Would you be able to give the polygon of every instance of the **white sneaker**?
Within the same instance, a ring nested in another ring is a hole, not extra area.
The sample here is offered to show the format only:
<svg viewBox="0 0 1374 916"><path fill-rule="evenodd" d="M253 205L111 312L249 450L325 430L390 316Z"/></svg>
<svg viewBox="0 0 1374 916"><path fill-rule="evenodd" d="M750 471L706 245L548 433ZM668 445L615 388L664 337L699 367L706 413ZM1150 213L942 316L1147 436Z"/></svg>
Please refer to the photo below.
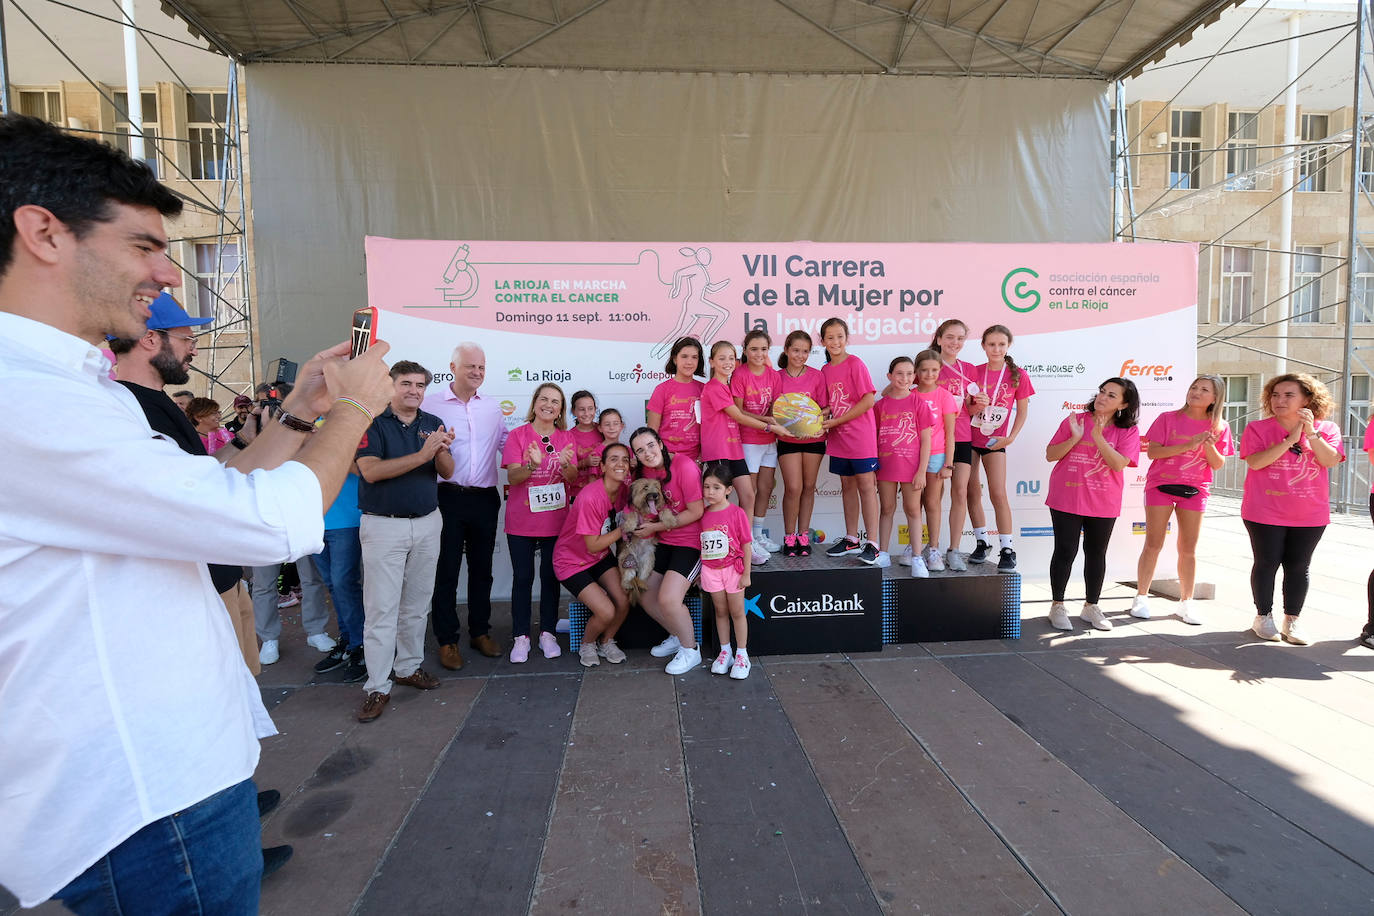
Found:
<svg viewBox="0 0 1374 916"><path fill-rule="evenodd" d="M1073 626L1068 615L1065 605L1061 602L1053 602L1049 612L1049 619L1051 626L1057 629L1067 631L1073 631Z"/></svg>
<svg viewBox="0 0 1374 916"><path fill-rule="evenodd" d="M762 565L767 563L770 558L769 552L760 545L756 540L751 543L751 565Z"/></svg>
<svg viewBox="0 0 1374 916"><path fill-rule="evenodd" d="M945 564L940 551L932 548L927 548L923 553L923 559L928 570L932 572L945 570Z"/></svg>
<svg viewBox="0 0 1374 916"><path fill-rule="evenodd" d="M893 564L889 553L885 551L880 551L877 558L872 565L881 568L889 568Z"/></svg>
<svg viewBox="0 0 1374 916"><path fill-rule="evenodd" d="M1113 629L1113 623L1106 618L1098 605L1085 602L1080 613L1080 619L1089 624L1096 629L1106 631Z"/></svg>
<svg viewBox="0 0 1374 916"><path fill-rule="evenodd" d="M917 556L912 558L910 574L911 578L929 578L929 572L925 563L921 557Z"/></svg>
<svg viewBox="0 0 1374 916"><path fill-rule="evenodd" d="M666 673L670 675L681 675L701 665L701 656L699 648L684 648L679 649L672 660L668 664L665 669Z"/></svg>
<svg viewBox="0 0 1374 916"><path fill-rule="evenodd" d="M626 655L618 646L613 638L608 638L597 644L595 647L596 654L602 658L613 664L618 664L623 663L626 659Z"/></svg>
<svg viewBox="0 0 1374 916"><path fill-rule="evenodd" d="M584 667L591 667L598 666L600 662L598 650L593 642L585 640L580 645L578 654L580 664Z"/></svg>
<svg viewBox="0 0 1374 916"><path fill-rule="evenodd" d="M729 675L733 679L744 679L748 677L752 666L746 650L741 647L736 653Z"/></svg>
<svg viewBox="0 0 1374 916"><path fill-rule="evenodd" d="M1184 623L1197 626L1203 625L1204 621L1203 617L1199 614L1193 603L1192 599L1182 599L1178 604L1177 611L1177 615Z"/></svg>
<svg viewBox="0 0 1374 916"><path fill-rule="evenodd" d="M1131 616L1140 619L1151 619L1152 613L1148 601L1147 596L1137 595L1134 599L1129 612Z"/></svg>
<svg viewBox="0 0 1374 916"><path fill-rule="evenodd" d="M279 646L277 640L264 640L259 653L259 660L261 665L269 665L279 661Z"/></svg>
<svg viewBox="0 0 1374 916"><path fill-rule="evenodd" d="M1285 615L1281 630L1281 637L1283 641L1295 646L1306 646L1310 644L1300 630L1300 617L1295 615Z"/></svg>
<svg viewBox="0 0 1374 916"><path fill-rule="evenodd" d="M910 566L913 554L912 546L908 544L899 556L897 560L898 564L902 566Z"/></svg>
<svg viewBox="0 0 1374 916"><path fill-rule="evenodd" d="M759 544L766 550L771 553L775 553L781 550L781 546L769 538L766 534L759 532L754 538L754 542Z"/></svg>
<svg viewBox="0 0 1374 916"><path fill-rule="evenodd" d="M956 549L950 549L946 552L945 559L947 567L950 571L962 572L967 571L967 566L963 557Z"/></svg>
<svg viewBox="0 0 1374 916"><path fill-rule="evenodd" d="M731 666L732 658L732 652L730 647L727 646L722 648L711 667L711 673L715 675L720 675L728 673Z"/></svg>
<svg viewBox="0 0 1374 916"><path fill-rule="evenodd" d="M1278 641L1280 638L1279 632L1273 620L1272 615L1256 615L1252 624L1251 630L1258 637L1265 640L1274 641Z"/></svg>
<svg viewBox="0 0 1374 916"><path fill-rule="evenodd" d="M323 653L327 653L333 650L336 644L335 640L327 634L322 633L311 636L306 640L308 645Z"/></svg>
<svg viewBox="0 0 1374 916"><path fill-rule="evenodd" d="M674 655L681 647L679 639L673 635L669 635L665 640L650 650L651 657L668 657Z"/></svg>

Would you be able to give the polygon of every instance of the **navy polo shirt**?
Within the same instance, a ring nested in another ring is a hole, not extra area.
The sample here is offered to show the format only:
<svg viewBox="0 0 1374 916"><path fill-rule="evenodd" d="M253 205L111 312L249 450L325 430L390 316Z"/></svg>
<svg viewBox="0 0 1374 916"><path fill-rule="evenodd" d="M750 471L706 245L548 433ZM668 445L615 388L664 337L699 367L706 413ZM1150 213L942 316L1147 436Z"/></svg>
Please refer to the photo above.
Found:
<svg viewBox="0 0 1374 916"><path fill-rule="evenodd" d="M361 512L378 515L420 517L437 509L437 473L435 462L431 460L398 477L371 483L360 477L358 491L358 504ZM388 406L370 425L358 447L356 457L375 457L385 461L419 452L424 442L423 436L436 431L443 424L439 417L421 410L410 424L403 424Z"/></svg>

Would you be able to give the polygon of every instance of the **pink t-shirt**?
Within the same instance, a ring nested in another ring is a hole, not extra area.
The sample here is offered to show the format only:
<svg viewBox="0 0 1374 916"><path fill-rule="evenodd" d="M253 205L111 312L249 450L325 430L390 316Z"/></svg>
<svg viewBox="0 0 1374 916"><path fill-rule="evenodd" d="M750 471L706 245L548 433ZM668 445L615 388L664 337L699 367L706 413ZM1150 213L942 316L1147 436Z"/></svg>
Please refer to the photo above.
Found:
<svg viewBox="0 0 1374 916"><path fill-rule="evenodd" d="M667 505L676 513L685 513L689 503L702 500L702 483L701 472L696 462L684 455L675 455L671 460L672 480L664 486ZM659 533L658 540L662 544L699 548L700 521ZM642 468L641 476L662 479L666 477L665 469L661 468Z"/></svg>
<svg viewBox="0 0 1374 916"><path fill-rule="evenodd" d="M1010 366L1004 365L1001 371L990 370L987 363L975 368L969 379L978 385L979 392L988 396L990 401L988 409L1000 408L1005 414L1002 420L991 433L984 434L981 430L978 417L971 418L970 442L976 447L986 447L989 438L1004 438L1010 428L1012 410L1018 401L1028 398L1035 393L1028 374L1024 369L1017 369L1017 381L1014 385L1011 380L1012 371Z"/></svg>
<svg viewBox="0 0 1374 916"><path fill-rule="evenodd" d="M563 581L577 573L590 568L610 553L606 548L594 554L587 551L585 537L609 533L613 526L613 514L624 507L628 493L628 487L621 486L614 502L607 493L603 482L599 481L595 485L584 488L566 514L554 548L552 561L556 577Z"/></svg>
<svg viewBox="0 0 1374 916"><path fill-rule="evenodd" d="M925 402L931 417L932 429L932 439L931 456L944 454L946 450L945 433L945 415L955 414L955 442L960 441L957 434L959 419L961 415L967 420L967 413L960 410L960 405L948 389L938 385L932 392L921 392L913 388L912 395Z"/></svg>
<svg viewBox="0 0 1374 916"><path fill-rule="evenodd" d="M913 481L917 473L925 471L918 464L922 431L932 427L932 415L927 402L911 393L905 398L886 397L877 400L873 412L876 417L877 433L878 480L905 482Z"/></svg>
<svg viewBox="0 0 1374 916"><path fill-rule="evenodd" d="M582 467L583 463L594 453L599 454L599 450L604 442L604 437L598 429L593 427L589 430L575 428L570 431L576 450L576 456L579 466L578 479L570 486L570 495L573 499L579 491L598 476L596 468L590 466Z"/></svg>
<svg viewBox="0 0 1374 916"><path fill-rule="evenodd" d="M733 396L725 383L712 378L704 386L701 393L701 440L700 453L702 461L727 460L742 460L744 456L741 441L741 431L738 422L726 413L726 408L735 406Z"/></svg>
<svg viewBox="0 0 1374 916"><path fill-rule="evenodd" d="M1206 463L1202 445L1174 457L1152 460L1147 471L1146 487L1155 487L1161 484L1183 484L1197 487L1202 495L1208 495L1213 477L1213 469ZM1214 419L1193 420L1180 410L1163 413L1152 423L1145 437L1146 443L1167 447L1175 447L1186 443L1197 435L1208 431L1215 423ZM1222 435L1215 443L1216 450L1223 456L1234 455L1234 445L1229 426L1222 424Z"/></svg>
<svg viewBox="0 0 1374 916"><path fill-rule="evenodd" d="M967 383L974 379L975 367L971 363L956 359L953 364L946 364L942 361L940 372L937 384L949 392L958 407L955 429L955 442L966 442L971 440L971 426L970 415L964 407L967 394Z"/></svg>
<svg viewBox="0 0 1374 916"><path fill-rule="evenodd" d="M1374 423L1370 423L1367 427L1365 436L1363 442L1363 450L1367 452L1374 450ZM1371 482L1371 493L1374 494L1374 479Z"/></svg>
<svg viewBox="0 0 1374 916"><path fill-rule="evenodd" d="M1092 413L1079 413L1078 417L1084 426L1084 435L1068 454L1055 463L1050 473L1045 503L1049 508L1082 516L1101 518L1117 518L1121 511L1125 472L1111 470L1093 440L1091 428L1094 421ZM1141 445L1138 427L1122 428L1110 424L1103 429L1103 437L1113 449L1128 459L1128 466L1137 466ZM1072 439L1067 416L1061 423L1049 444L1054 445Z"/></svg>
<svg viewBox="0 0 1374 916"><path fill-rule="evenodd" d="M563 524L569 503L568 486L559 470L558 453L573 443L572 433L562 430L554 430L549 439L554 452L550 453L532 424L527 423L510 432L502 451L502 466L524 463L530 443L539 443L542 457L540 466L523 482L511 485L508 490L505 514L505 533L531 537L548 537L557 535ZM563 508L532 511L530 500L530 489L561 483Z"/></svg>
<svg viewBox="0 0 1374 916"><path fill-rule="evenodd" d="M699 401L704 383L694 378L687 382L681 382L674 378L661 383L653 390L646 409L660 415L659 434L669 452L673 454L684 454L695 460L700 453Z"/></svg>
<svg viewBox="0 0 1374 916"><path fill-rule="evenodd" d="M1330 495L1329 470L1318 464L1309 444L1300 439L1301 455L1286 449L1278 460L1261 470L1248 469L1245 479L1241 514L1243 520L1264 524L1293 527L1320 527L1328 524ZM1243 432L1240 449L1241 458L1262 452L1285 439L1288 431L1273 417L1250 422ZM1345 460L1345 453L1339 429L1332 421L1320 420L1313 425L1317 434Z"/></svg>
<svg viewBox="0 0 1374 916"><path fill-rule="evenodd" d="M200 437L206 449L207 454L212 455L233 439L234 435L223 427L218 427L207 434Z"/></svg>
<svg viewBox="0 0 1374 916"><path fill-rule="evenodd" d="M702 551L702 565L716 569L730 568L739 573L744 573L744 551L752 539L751 525L747 514L737 505L728 502L723 509L715 510L707 509L700 522L699 544Z"/></svg>
<svg viewBox="0 0 1374 916"><path fill-rule="evenodd" d="M779 371L780 388L776 396L796 392L808 395L822 410L829 404L824 376L819 370L806 366L801 376L791 377L786 370ZM789 437L779 437L780 441L798 444L820 442L825 441L825 436L806 439L796 439Z"/></svg>
<svg viewBox="0 0 1374 916"><path fill-rule="evenodd" d="M731 380L730 390L733 396L742 400L742 408L745 412L758 416L770 416L774 400L781 392L780 372L770 366L765 366L761 375L755 375L747 364L740 364L736 369ZM740 431L742 443L767 445L775 441L777 436L767 431L744 426Z"/></svg>
<svg viewBox="0 0 1374 916"><path fill-rule="evenodd" d="M847 355L843 361L827 363L821 371L825 381L831 417L839 417L851 409L866 395L875 392L871 377L863 361L852 355ZM876 457L876 422L871 409L853 419L829 430L826 452L832 456L853 459L870 459Z"/></svg>

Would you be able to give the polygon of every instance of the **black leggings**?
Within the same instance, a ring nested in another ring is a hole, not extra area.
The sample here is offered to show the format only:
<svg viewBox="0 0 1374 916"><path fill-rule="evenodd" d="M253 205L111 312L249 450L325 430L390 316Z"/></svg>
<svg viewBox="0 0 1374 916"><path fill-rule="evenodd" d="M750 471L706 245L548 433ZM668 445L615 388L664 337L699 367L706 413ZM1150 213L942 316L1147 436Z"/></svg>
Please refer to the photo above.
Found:
<svg viewBox="0 0 1374 916"><path fill-rule="evenodd" d="M1081 537L1084 554L1085 601L1094 604L1099 602L1106 569L1106 554L1116 519L1086 516L1050 509L1054 538L1054 547L1050 563L1050 576L1053 602L1063 602L1066 589L1077 554Z"/></svg>
<svg viewBox="0 0 1374 916"><path fill-rule="evenodd" d="M1282 589L1284 614L1297 617L1301 612L1309 586L1309 568L1312 556L1327 526L1297 527L1270 525L1245 520L1244 524L1249 534L1254 560L1250 577L1253 598L1259 616L1267 616L1272 613L1276 572L1281 565L1285 573Z"/></svg>

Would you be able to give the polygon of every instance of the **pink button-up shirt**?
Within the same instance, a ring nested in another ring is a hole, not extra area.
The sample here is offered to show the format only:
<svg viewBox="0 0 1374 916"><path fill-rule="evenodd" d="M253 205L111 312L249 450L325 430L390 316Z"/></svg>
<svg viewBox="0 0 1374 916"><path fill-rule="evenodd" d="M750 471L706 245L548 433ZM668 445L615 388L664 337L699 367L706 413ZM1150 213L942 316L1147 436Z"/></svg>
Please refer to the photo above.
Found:
<svg viewBox="0 0 1374 916"><path fill-rule="evenodd" d="M439 477L439 481L474 487L495 487L498 482L499 460L508 432L497 400L476 393L465 403L453 393L450 385L440 390L426 395L421 409L439 417L446 428L455 434L450 450L454 460L454 471L451 477Z"/></svg>

